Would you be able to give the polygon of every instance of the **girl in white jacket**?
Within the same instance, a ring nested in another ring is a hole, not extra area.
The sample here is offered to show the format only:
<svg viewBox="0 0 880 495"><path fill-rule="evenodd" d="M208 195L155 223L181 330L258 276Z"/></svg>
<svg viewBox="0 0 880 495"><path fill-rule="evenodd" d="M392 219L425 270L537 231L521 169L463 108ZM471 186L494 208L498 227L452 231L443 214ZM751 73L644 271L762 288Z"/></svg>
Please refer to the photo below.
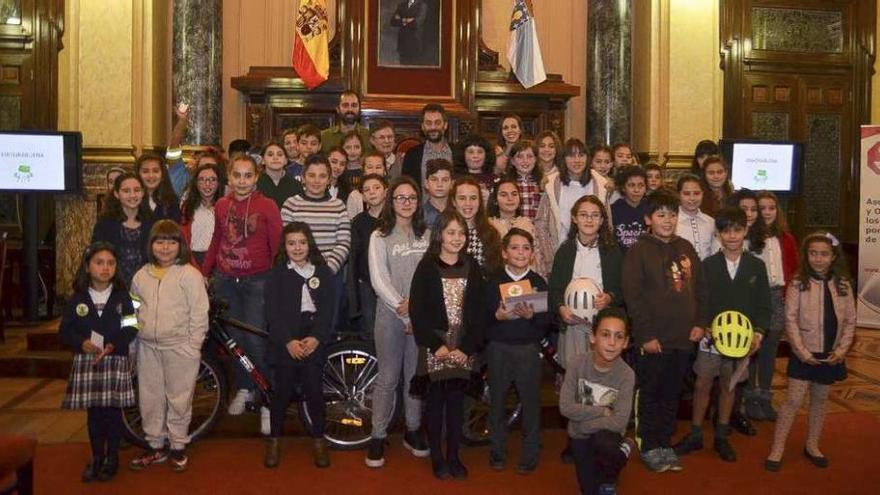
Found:
<svg viewBox="0 0 880 495"><path fill-rule="evenodd" d="M576 138L568 139L563 147L564 165L559 171L547 176L543 185L543 192L539 203L537 217L534 222L536 234L535 238L537 250L536 259L542 260L536 271L546 279L552 269L555 252L566 239L571 224L570 211L572 206L579 198L588 195L595 195L602 201L606 196L608 180L599 172L588 167L589 154L585 144Z"/></svg>
<svg viewBox="0 0 880 495"><path fill-rule="evenodd" d="M130 468L140 470L153 464L165 462L170 454L164 450L166 440L170 443L172 468L176 471L185 471L188 461L184 450L189 441L188 430L192 412L192 399L200 361L202 344L208 329L209 301L203 277L190 263L190 251L183 239L179 225L170 220L161 220L154 225L149 236L148 263L135 274L131 286L131 292L141 303L138 313L139 325L137 363L139 406L144 432L151 448L130 462Z"/></svg>

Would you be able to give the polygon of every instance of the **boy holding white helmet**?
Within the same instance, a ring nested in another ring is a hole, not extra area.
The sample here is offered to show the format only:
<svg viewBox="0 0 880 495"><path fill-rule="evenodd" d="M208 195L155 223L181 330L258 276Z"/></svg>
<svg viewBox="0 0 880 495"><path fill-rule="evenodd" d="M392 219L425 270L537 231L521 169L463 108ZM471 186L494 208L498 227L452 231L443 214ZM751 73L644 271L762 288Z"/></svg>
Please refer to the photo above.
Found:
<svg viewBox="0 0 880 495"><path fill-rule="evenodd" d="M722 250L704 259L703 268L709 288L709 314L715 316L723 312L736 311L748 318L754 331L748 355L759 349L764 329L770 324L770 290L765 263L754 255L743 250L747 222L745 213L741 209L728 207L723 209L717 214L715 222ZM677 455L684 455L703 448L702 423L709 405L711 388L715 377L719 377L718 420L715 433L714 448L723 461L736 462L736 454L728 440L730 429L729 423L734 404L735 390L730 381L741 381L747 377L746 373L736 376L735 370L739 369L741 360L749 357L733 358L722 355L730 353L726 347L712 342L707 335L700 342L694 369L697 378L694 392L691 432L673 447ZM735 317L731 324L731 330L735 331L738 324Z"/></svg>
<svg viewBox="0 0 880 495"><path fill-rule="evenodd" d="M676 414L683 381L695 343L701 339L708 323L707 302L707 289L699 257L691 243L675 234L679 204L678 198L666 192L658 191L649 196L645 219L651 233L642 235L625 256L623 267L623 293L633 325L632 337L638 350L635 363L638 387L636 402L637 419L636 432L643 461L649 469L656 472L679 471L682 467L670 443L676 424Z"/></svg>

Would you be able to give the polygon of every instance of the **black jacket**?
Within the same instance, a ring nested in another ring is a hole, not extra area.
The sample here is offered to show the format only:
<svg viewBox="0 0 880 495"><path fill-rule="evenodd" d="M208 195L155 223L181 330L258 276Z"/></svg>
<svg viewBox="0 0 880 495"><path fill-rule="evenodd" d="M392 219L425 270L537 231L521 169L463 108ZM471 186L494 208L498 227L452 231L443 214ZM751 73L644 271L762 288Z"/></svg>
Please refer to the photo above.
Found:
<svg viewBox="0 0 880 495"><path fill-rule="evenodd" d="M421 166L424 154L425 141L424 142L409 149L404 156L402 168L402 174L410 177L415 180L417 184L422 185L423 181Z"/></svg>
<svg viewBox="0 0 880 495"><path fill-rule="evenodd" d="M765 263L749 252L743 252L734 280L730 279L724 254L720 251L708 257L703 262L703 269L709 286L709 317L713 318L723 311L732 310L741 312L751 320L754 330L762 334L769 328L771 313L769 283Z"/></svg>
<svg viewBox="0 0 880 495"><path fill-rule="evenodd" d="M91 338L91 332L95 331L103 336L105 345L111 343L115 346L112 355L129 355L129 344L137 335L137 323L136 314L130 296L126 290L113 289L100 317L88 293L77 292L73 294L66 304L63 312L59 335L63 344L70 348L73 353L82 353L82 342ZM122 325L124 316L134 317L130 324Z"/></svg>
<svg viewBox="0 0 880 495"><path fill-rule="evenodd" d="M316 265L313 278L318 278L318 288L307 287L317 311L312 328L308 332L301 324L302 287L309 282L285 264L275 266L271 271L264 290L266 319L269 336L269 349L268 356L271 363L280 363L284 357L289 356L285 346L292 340L299 340L310 336L316 338L323 347L329 342L335 302L334 274L327 265Z"/></svg>
<svg viewBox="0 0 880 495"><path fill-rule="evenodd" d="M554 318L558 318L558 308L564 304L564 294L570 282L577 253L577 239L567 239L558 249L554 257L553 264L549 279L549 298L548 309L553 313ZM611 296L611 306L623 306L622 279L622 269L623 257L620 250L616 245L608 246L600 244L599 249L602 277L603 291ZM559 324L564 327L566 324L559 319Z"/></svg>
<svg viewBox="0 0 880 495"><path fill-rule="evenodd" d="M444 300L439 264L443 262L435 255L425 254L414 272L409 301L409 313L415 339L418 345L426 347L432 353L445 344L443 338L449 327ZM468 265L467 284L463 301L462 332L459 349L467 355L471 355L482 347L486 318L486 288L478 264L469 256L462 254L460 260Z"/></svg>
<svg viewBox="0 0 880 495"><path fill-rule="evenodd" d="M118 249L120 246L122 222L118 220L105 218L97 221L94 227L92 235L91 242L98 242L96 241L108 242ZM147 260L149 237L149 233L156 219L155 217L150 217L149 219L141 221L141 234L143 241L143 251L144 259Z"/></svg>
<svg viewBox="0 0 880 495"><path fill-rule="evenodd" d="M374 217L367 211L363 211L355 216L351 224L352 242L351 255L351 264L355 276L355 280L370 286L369 260L368 258L370 238L373 232L377 228L379 219Z"/></svg>
<svg viewBox="0 0 880 495"><path fill-rule="evenodd" d="M550 317L549 306L547 312L535 313L532 319L528 320L524 319L507 320L501 321L494 318L501 301L501 297L499 289L500 285L514 281L503 269L501 274L490 278L487 286L488 290L487 295L487 316L489 324L486 334L486 340L515 344L535 343L540 342L549 328ZM535 292L545 292L548 288L547 284L541 276L535 272L530 270L523 280L528 280Z"/></svg>

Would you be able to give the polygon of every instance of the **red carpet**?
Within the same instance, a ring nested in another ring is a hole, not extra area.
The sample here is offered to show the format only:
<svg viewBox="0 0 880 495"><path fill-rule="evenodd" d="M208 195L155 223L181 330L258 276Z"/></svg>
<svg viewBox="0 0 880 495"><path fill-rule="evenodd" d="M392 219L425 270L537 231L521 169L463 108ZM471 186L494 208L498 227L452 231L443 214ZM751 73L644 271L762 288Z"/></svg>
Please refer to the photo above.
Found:
<svg viewBox="0 0 880 495"><path fill-rule="evenodd" d="M257 439L223 439L202 441L191 448L191 467L186 473L176 474L166 465L156 466L140 473L131 472L123 467L115 481L105 484L81 485L79 476L89 454L86 444L64 444L40 446L36 460L36 490L38 494L75 493L139 494L184 493L188 495L226 493L270 495L278 491L305 494L427 494L442 493L473 494L570 494L578 493L573 466L562 465L557 458L566 438L562 430L544 431L541 466L530 476L516 475L512 465L504 472L493 472L487 465L488 447L463 450L463 460L470 470L470 477L466 482L435 481L431 474L429 460L415 460L400 446L400 436L395 436L386 452L387 466L376 471L363 465L364 451L331 452L332 467L322 471L312 466L309 441L301 437L285 441L281 466L274 471L262 468L263 443ZM822 448L832 465L824 470L813 467L801 454L805 433L804 417L798 419L791 435L781 473L766 473L762 466L769 447L773 424L760 424L758 438L733 437L732 442L739 455L739 462L730 464L721 462L710 448L684 459L685 472L656 474L647 472L639 460L633 458L623 473L619 488L621 494L694 494L699 493L747 495L755 493L836 495L877 493L880 486L880 465L874 446L880 445L880 422L873 416L861 412L828 415L823 436ZM122 454L126 462L136 452L132 448ZM515 460L516 439L512 439L511 458ZM709 447L712 437L709 433L706 438Z"/></svg>

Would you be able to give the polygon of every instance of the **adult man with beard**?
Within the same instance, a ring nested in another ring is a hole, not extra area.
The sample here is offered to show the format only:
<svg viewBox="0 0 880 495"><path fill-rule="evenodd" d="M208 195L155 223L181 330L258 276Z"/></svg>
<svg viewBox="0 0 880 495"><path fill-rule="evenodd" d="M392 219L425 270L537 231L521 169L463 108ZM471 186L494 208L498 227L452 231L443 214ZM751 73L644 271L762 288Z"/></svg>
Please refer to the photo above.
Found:
<svg viewBox="0 0 880 495"><path fill-rule="evenodd" d="M445 136L448 126L447 114L443 106L436 104L426 104L421 111L421 130L425 140L422 144L413 147L405 154L402 170L403 174L411 177L419 184L424 184L423 180L425 176L426 164L433 159L444 159L452 163L452 150Z"/></svg>
<svg viewBox="0 0 880 495"><path fill-rule="evenodd" d="M360 125L360 97L355 91L347 90L341 93L339 102L336 108L337 112L336 125L322 131L321 138L322 151L326 156L331 148L343 145L342 139L345 134L353 130L356 130L365 144L369 142L369 129ZM364 155L371 150L368 148L361 151Z"/></svg>

